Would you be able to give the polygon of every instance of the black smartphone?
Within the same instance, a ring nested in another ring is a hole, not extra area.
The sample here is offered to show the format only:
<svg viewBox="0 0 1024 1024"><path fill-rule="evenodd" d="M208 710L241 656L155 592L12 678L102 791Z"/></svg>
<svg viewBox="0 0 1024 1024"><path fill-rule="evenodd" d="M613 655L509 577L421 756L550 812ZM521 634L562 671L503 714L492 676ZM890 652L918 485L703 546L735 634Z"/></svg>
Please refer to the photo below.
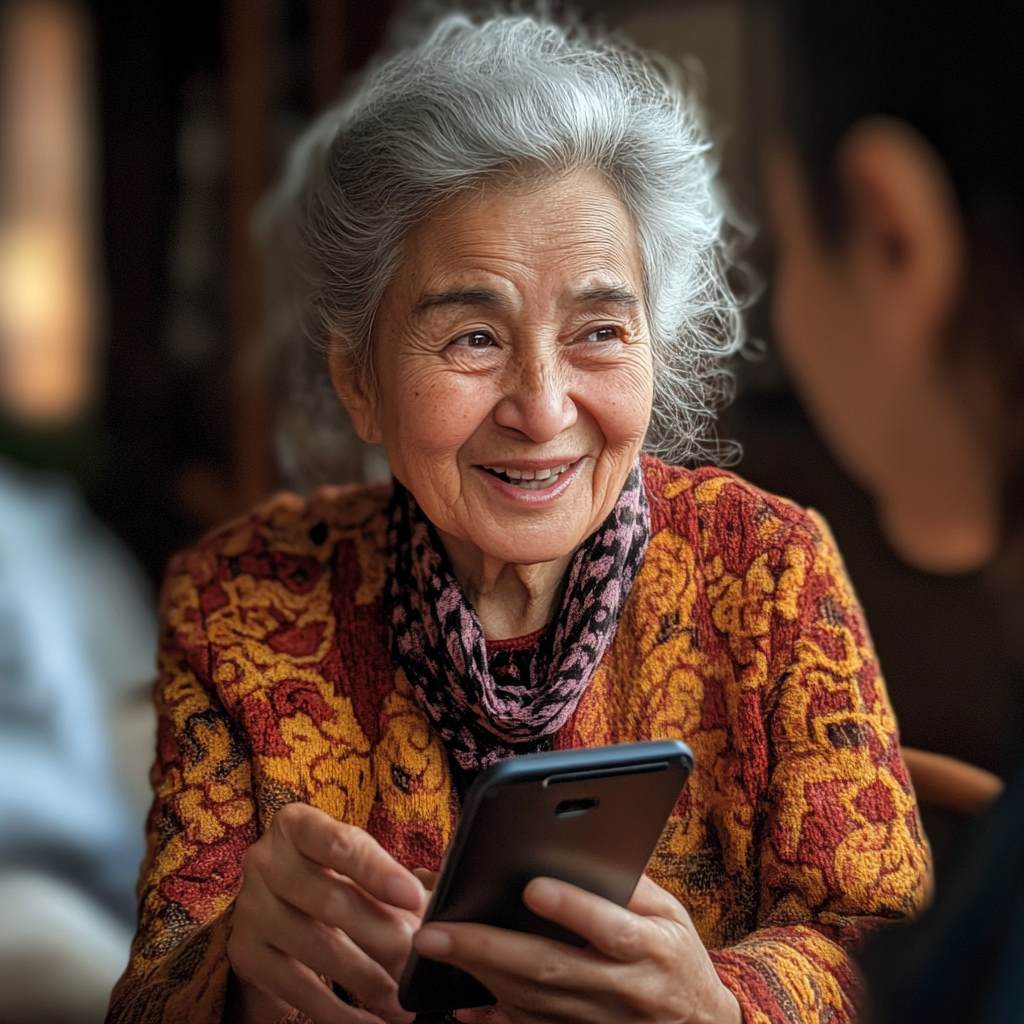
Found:
<svg viewBox="0 0 1024 1024"><path fill-rule="evenodd" d="M424 921L475 922L544 936L580 947L587 944L581 937L528 911L521 896L527 883L537 875L561 879L625 906L629 901L693 767L693 756L686 744L676 740L659 740L596 748L573 749L520 756L494 765L477 778L466 799L456 834L448 850ZM485 986L461 970L421 957L413 950L400 979L399 1002L412 1012L445 1011L494 1004L494 997Z"/></svg>

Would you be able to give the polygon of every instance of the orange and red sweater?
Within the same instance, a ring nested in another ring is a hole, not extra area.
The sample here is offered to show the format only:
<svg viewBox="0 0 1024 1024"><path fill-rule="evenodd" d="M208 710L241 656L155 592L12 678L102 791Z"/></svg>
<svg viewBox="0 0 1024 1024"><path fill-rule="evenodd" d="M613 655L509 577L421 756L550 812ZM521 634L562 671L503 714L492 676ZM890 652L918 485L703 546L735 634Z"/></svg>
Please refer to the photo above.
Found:
<svg viewBox="0 0 1024 1024"><path fill-rule="evenodd" d="M819 518L715 468L686 471L643 459L652 538L613 642L572 717L555 738L556 749L675 736L692 747L697 766L648 867L648 875L685 904L724 981L737 995L747 1024L854 1021L857 984L849 950L874 921L910 917L924 901L929 859L892 714L862 616L826 527ZM140 886L140 918L130 963L113 994L109 1023L213 1024L222 1020L229 971L225 950L244 853L287 802L304 801L369 832L405 866L437 868L460 809L444 748L392 661L381 599L384 582L387 485L323 489L307 499L281 494L173 559L163 593L154 801Z"/></svg>

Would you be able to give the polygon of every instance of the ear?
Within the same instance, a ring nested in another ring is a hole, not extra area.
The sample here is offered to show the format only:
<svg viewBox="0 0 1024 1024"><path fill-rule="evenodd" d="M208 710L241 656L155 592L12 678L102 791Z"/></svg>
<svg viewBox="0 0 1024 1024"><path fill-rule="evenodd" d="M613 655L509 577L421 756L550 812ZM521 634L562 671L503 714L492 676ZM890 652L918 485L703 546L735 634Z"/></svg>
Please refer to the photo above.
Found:
<svg viewBox="0 0 1024 1024"><path fill-rule="evenodd" d="M378 404L366 369L358 366L346 348L332 340L327 358L330 377L335 390L349 416L358 437L367 444L379 444L384 442L378 419Z"/></svg>
<svg viewBox="0 0 1024 1024"><path fill-rule="evenodd" d="M958 301L965 270L965 243L961 216L946 168L928 142L910 126L894 119L875 117L858 122L846 135L838 151L839 172L849 203L849 223L842 258L862 301L867 304L893 363L917 367L934 360L938 355L951 314Z"/></svg>

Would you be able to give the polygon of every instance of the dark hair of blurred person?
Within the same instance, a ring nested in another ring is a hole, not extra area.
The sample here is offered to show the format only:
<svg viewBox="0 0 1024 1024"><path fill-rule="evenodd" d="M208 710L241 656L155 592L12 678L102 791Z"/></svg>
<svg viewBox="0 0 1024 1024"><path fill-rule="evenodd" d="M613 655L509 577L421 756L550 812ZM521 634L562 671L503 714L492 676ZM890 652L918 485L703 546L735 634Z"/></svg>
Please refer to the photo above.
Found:
<svg viewBox="0 0 1024 1024"><path fill-rule="evenodd" d="M873 497L881 527L893 548L910 564L935 573L985 571L1001 592L1010 642L1024 666L1024 350L1024 10L1016 0L992 0L966 5L947 0L783 0L786 142L772 162L770 187L778 251L773 310L776 337L807 410L841 463ZM881 1015L915 1019L995 1020L1018 999L1013 958L1024 953L1016 914L1024 903L1020 886L1022 786L1013 782L984 825L970 875L945 887L940 877L936 908L921 931L868 960ZM964 679L963 702L985 700L985 679ZM888 964L888 977L878 976L877 961Z"/></svg>

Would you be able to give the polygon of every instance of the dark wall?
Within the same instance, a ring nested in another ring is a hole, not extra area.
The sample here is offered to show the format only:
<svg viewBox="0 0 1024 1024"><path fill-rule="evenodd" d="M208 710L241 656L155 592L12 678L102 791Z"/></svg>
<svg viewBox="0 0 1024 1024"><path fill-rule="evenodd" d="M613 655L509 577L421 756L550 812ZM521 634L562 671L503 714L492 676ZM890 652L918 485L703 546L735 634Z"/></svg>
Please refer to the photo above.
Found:
<svg viewBox="0 0 1024 1024"><path fill-rule="evenodd" d="M198 525L184 514L172 491L180 454L175 432L176 407L182 400L162 358L160 338L166 295L168 241L176 186L176 118L181 82L191 67L204 64L215 68L220 62L220 5L214 0L160 4L131 0L93 3L102 177L102 246L107 291L106 376L100 421L107 448L103 479L94 500L101 515L129 545L154 577L160 576L169 553L193 537Z"/></svg>

